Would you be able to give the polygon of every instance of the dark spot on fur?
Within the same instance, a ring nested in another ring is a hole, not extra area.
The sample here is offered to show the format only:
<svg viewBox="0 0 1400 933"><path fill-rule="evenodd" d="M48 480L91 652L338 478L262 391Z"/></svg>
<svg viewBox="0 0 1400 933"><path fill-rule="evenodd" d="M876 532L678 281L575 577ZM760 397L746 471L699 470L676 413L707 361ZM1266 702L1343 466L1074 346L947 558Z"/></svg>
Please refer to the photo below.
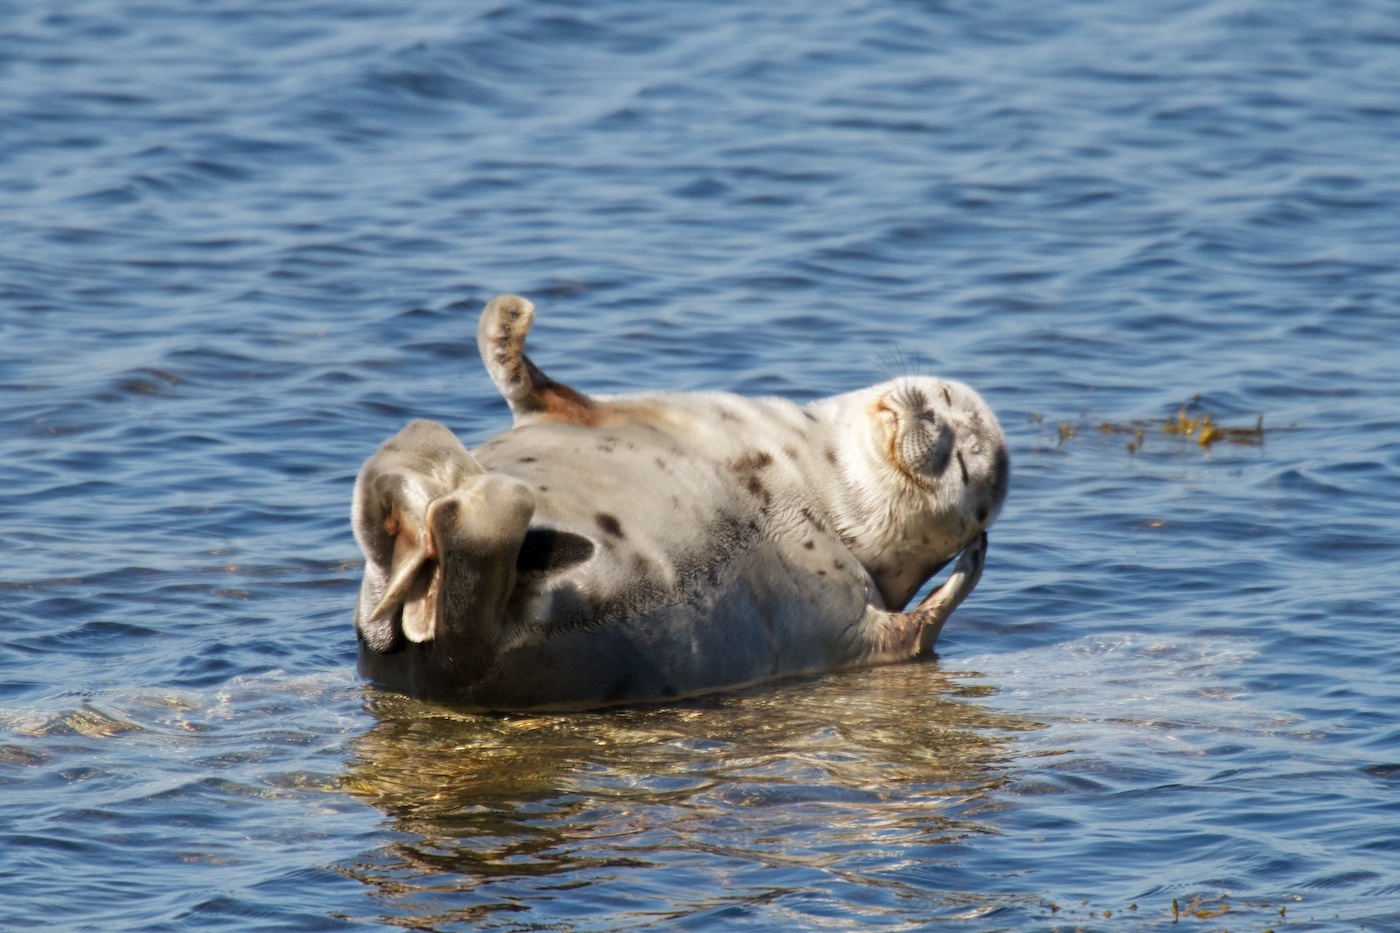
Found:
<svg viewBox="0 0 1400 933"><path fill-rule="evenodd" d="M808 550L813 550L815 547L814 541L809 540L803 543L804 548Z"/></svg>
<svg viewBox="0 0 1400 933"><path fill-rule="evenodd" d="M795 462L799 461L799 454L795 447L789 446L785 446L783 449L784 454L791 460Z"/></svg>
<svg viewBox="0 0 1400 933"><path fill-rule="evenodd" d="M976 512L976 517L979 524L985 522L989 513L987 507L984 505L979 505Z"/></svg>
<svg viewBox="0 0 1400 933"><path fill-rule="evenodd" d="M518 458L518 462L523 464L536 462L536 458L532 456Z"/></svg>
<svg viewBox="0 0 1400 933"><path fill-rule="evenodd" d="M838 463L837 455L835 449L829 447L824 450L824 455L827 461L833 465Z"/></svg>
<svg viewBox="0 0 1400 933"><path fill-rule="evenodd" d="M767 488L758 477L750 475L745 486L751 494L762 501L766 505L771 504L772 500L772 495Z"/></svg>
<svg viewBox="0 0 1400 933"><path fill-rule="evenodd" d="M761 471L773 463L773 457L768 451L750 451L738 459L729 462L729 469L743 479L747 490L754 496L762 501L765 506L770 505L773 498L771 493L757 475Z"/></svg>
<svg viewBox="0 0 1400 933"><path fill-rule="evenodd" d="M546 485L540 485L537 487L540 492L548 492L550 488Z"/></svg>
<svg viewBox="0 0 1400 933"><path fill-rule="evenodd" d="M819 420L812 412L808 411L803 412L807 419L813 422L817 422Z"/></svg>
<svg viewBox="0 0 1400 933"><path fill-rule="evenodd" d="M438 522L443 523L456 524L460 511L460 503L454 499L448 499L444 501L433 510L434 519Z"/></svg>
<svg viewBox="0 0 1400 933"><path fill-rule="evenodd" d="M823 570L817 570L816 573L818 576L823 577L827 576L827 571Z"/></svg>
<svg viewBox="0 0 1400 933"><path fill-rule="evenodd" d="M724 421L734 423L741 423L742 419L732 411L726 408L720 407L718 410L719 417Z"/></svg>
<svg viewBox="0 0 1400 933"><path fill-rule="evenodd" d="M947 405L952 406L953 402L949 389L944 385L941 389L941 393L944 400Z"/></svg>
<svg viewBox="0 0 1400 933"><path fill-rule="evenodd" d="M722 509L703 522L697 532L706 546L693 552L678 554L674 566L674 584L663 586L654 581L641 581L614 598L600 600L581 593L573 583L565 581L553 588L554 598L550 619L540 629L547 636L573 631L593 629L650 612L658 605L673 602L682 591L694 591L697 585L708 579L718 585L729 558L752 543L757 534L747 534L745 523L735 514ZM636 696L642 691L654 693L658 681L648 680L633 685L631 695ZM622 547L609 538L604 537L595 542L598 546L617 550Z"/></svg>
<svg viewBox="0 0 1400 933"><path fill-rule="evenodd" d="M960 469L962 483L966 486L969 482L969 475L966 463L960 450L956 452L956 456Z"/></svg>
<svg viewBox="0 0 1400 933"><path fill-rule="evenodd" d="M516 563L518 572L554 573L588 560L594 554L594 545L590 539L570 532L547 528L532 528L526 531Z"/></svg>
<svg viewBox="0 0 1400 933"><path fill-rule="evenodd" d="M655 463L658 468L662 470L667 469L667 464L663 457L655 457Z"/></svg>
<svg viewBox="0 0 1400 933"><path fill-rule="evenodd" d="M836 560L838 561L834 561L833 568L837 571L842 571L846 569L846 565L842 561Z"/></svg>
<svg viewBox="0 0 1400 933"><path fill-rule="evenodd" d="M608 454L612 453L615 449L614 445L607 443L598 443L595 448L601 452Z"/></svg>
<svg viewBox="0 0 1400 933"><path fill-rule="evenodd" d="M731 462L730 469L737 473L754 473L766 468L772 464L773 460L772 455L766 451L754 451L748 453L736 460Z"/></svg>
<svg viewBox="0 0 1400 933"><path fill-rule="evenodd" d="M621 524L617 517L609 513L600 513L595 514L595 520L599 528L608 535L620 539L625 537Z"/></svg>

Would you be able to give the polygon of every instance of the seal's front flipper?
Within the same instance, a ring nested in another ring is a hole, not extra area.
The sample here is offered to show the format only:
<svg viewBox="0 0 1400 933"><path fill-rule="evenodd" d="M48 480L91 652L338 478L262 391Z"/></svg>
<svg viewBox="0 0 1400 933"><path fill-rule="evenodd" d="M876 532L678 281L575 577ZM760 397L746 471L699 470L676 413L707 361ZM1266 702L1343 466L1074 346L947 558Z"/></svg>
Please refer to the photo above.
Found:
<svg viewBox="0 0 1400 933"><path fill-rule="evenodd" d="M977 536L963 552L949 578L932 592L914 609L904 612L890 612L869 608L859 627L866 650L859 663L880 663L906 659L928 651L934 643L948 617L975 588L981 577L988 545L986 531Z"/></svg>
<svg viewBox="0 0 1400 933"><path fill-rule="evenodd" d="M478 348L489 375L509 405L518 427L522 422L545 421L595 425L599 417L598 404L589 397L546 376L524 353L525 340L533 321L534 305L526 299L511 294L495 297L484 309L478 328Z"/></svg>
<svg viewBox="0 0 1400 933"><path fill-rule="evenodd" d="M923 654L931 649L949 616L973 590L979 582L983 571L988 545L988 535L984 530L966 548L948 579L933 591L913 610L906 614L916 618L919 629L918 645L915 654Z"/></svg>

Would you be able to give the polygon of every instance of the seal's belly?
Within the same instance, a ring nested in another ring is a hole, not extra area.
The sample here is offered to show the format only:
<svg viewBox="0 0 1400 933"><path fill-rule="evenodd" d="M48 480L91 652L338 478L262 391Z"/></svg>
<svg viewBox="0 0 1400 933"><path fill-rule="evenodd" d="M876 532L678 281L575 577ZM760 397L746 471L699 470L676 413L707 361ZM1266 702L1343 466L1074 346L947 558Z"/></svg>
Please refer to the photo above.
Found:
<svg viewBox="0 0 1400 933"><path fill-rule="evenodd" d="M762 445L742 445L738 456L721 457L652 426L621 426L608 430L565 425L538 425L507 432L474 451L484 468L528 482L538 497L532 528L558 529L589 538L595 545L590 558L545 578L522 581L507 622L508 634L495 665L473 690L472 701L484 705L566 705L583 701L661 698L845 664L850 633L875 591L867 573L850 555L804 487L802 464Z"/></svg>

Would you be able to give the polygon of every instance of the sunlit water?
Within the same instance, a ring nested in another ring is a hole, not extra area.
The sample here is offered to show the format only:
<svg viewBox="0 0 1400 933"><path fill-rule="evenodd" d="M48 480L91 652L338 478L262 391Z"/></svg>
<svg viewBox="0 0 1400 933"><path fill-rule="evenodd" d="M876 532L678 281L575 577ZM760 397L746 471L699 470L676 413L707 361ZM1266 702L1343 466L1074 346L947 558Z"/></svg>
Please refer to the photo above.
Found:
<svg viewBox="0 0 1400 933"><path fill-rule="evenodd" d="M679 3L11 2L0 2L0 895L6 928L92 930L547 929L1400 930L1400 8L1389 1ZM796 681L670 706L562 716L471 716L369 691L356 680L350 615L361 567L346 515L354 472L410 416L438 417L475 444L507 423L473 348L477 311L502 290L537 300L536 358L554 375L592 391L715 388L815 399L909 369L973 383L999 412L1013 444L1013 486L980 587L944 631L937 660ZM1162 429L1182 409L1250 430L1207 446Z"/></svg>

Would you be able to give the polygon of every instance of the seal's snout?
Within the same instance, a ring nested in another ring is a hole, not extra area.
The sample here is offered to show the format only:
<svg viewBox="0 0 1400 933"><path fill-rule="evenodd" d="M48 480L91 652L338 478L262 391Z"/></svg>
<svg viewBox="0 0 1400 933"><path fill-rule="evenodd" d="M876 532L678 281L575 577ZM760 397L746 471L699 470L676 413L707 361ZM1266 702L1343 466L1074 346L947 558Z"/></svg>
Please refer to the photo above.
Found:
<svg viewBox="0 0 1400 933"><path fill-rule="evenodd" d="M884 436L882 449L889 466L925 493L936 494L935 484L948 467L956 444L955 428L946 406L941 410L934 400L940 397L928 387L921 386L913 376L887 384L873 407L874 418Z"/></svg>

